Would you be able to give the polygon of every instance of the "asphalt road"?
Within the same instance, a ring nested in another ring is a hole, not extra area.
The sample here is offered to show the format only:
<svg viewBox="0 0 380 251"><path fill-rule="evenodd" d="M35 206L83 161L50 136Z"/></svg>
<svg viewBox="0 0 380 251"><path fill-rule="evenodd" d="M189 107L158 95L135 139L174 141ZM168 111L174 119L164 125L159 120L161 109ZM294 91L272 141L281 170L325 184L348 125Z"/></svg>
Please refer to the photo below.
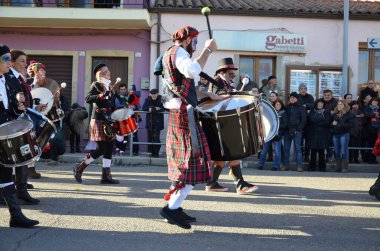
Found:
<svg viewBox="0 0 380 251"><path fill-rule="evenodd" d="M368 195L368 188L374 182L376 173L311 173L259 171L255 169L243 169L246 180L256 183L260 188L254 195L239 195L233 191L234 185L226 169L221 177L221 183L229 187L231 191L224 193L205 192L203 185L197 185L183 205L187 213L198 218L192 229L187 230L165 223L159 214L159 210L165 205L163 198L169 187L165 166L117 166L113 168L113 176L121 181L120 185L100 185L100 166L91 164L83 176L84 184L75 184L71 169L73 164L64 164L57 166L50 166L41 162L38 167L43 175L43 179L32 181L36 189L30 193L35 197L41 199L41 204L37 206L23 206L23 211L29 218L40 220L40 225L32 229L17 229L8 227L9 214L5 207L0 207L0 250L55 250L216 250L380 250L380 202Z"/></svg>

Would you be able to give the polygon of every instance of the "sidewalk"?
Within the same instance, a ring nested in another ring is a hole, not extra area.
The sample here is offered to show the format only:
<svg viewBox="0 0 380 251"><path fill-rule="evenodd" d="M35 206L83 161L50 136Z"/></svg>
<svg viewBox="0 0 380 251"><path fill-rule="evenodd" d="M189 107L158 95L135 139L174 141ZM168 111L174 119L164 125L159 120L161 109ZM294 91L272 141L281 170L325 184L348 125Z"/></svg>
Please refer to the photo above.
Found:
<svg viewBox="0 0 380 251"><path fill-rule="evenodd" d="M166 166L167 164L165 155L158 158L150 158L148 153L142 153L138 156L113 156L113 165L141 165L162 166ZM358 164L349 164L349 172L375 173L379 172L379 165L370 164L364 163ZM61 162L68 163L76 163L80 161L84 158L84 153L74 153L76 154L69 153L60 156ZM247 158L243 160L243 168L256 168L258 164L257 156L252 156L254 157ZM335 167L334 166L335 162L327 164L327 171L334 171ZM265 170L269 170L271 167L271 162L266 162ZM295 163L291 163L290 170L295 171L296 169ZM302 164L304 169L306 172L308 164L306 162ZM102 159L101 157L94 162L97 163L101 163ZM41 159L41 161L47 161L42 159Z"/></svg>

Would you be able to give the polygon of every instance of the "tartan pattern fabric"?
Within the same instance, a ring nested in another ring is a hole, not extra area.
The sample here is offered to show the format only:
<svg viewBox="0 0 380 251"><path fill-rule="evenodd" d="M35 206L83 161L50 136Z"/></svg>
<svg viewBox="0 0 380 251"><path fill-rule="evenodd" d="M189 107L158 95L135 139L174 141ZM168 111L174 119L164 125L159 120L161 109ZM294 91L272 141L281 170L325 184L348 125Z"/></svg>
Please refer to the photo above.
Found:
<svg viewBox="0 0 380 251"><path fill-rule="evenodd" d="M25 107L33 108L32 97L30 93L31 89L31 88L22 77L21 74L18 78L18 82L19 81L23 91L25 98Z"/></svg>
<svg viewBox="0 0 380 251"><path fill-rule="evenodd" d="M164 65L167 70L172 83L172 88L175 88L180 95L190 104L195 107L197 103L197 99L196 94L195 87L194 83L192 86L192 80L188 79L179 72L175 65L175 59L176 53L180 46L174 45L168 49L164 56ZM182 103L180 108L183 112L186 110L186 104ZM180 76L182 79L178 79Z"/></svg>
<svg viewBox="0 0 380 251"><path fill-rule="evenodd" d="M219 85L218 86L216 85L212 85L211 88L211 92L215 93L220 90L231 91L233 91L234 87L230 85L224 80L218 76L214 79L218 82ZM223 88L220 87L224 86L223 87Z"/></svg>
<svg viewBox="0 0 380 251"><path fill-rule="evenodd" d="M207 140L203 131L198 122L196 123L197 127L196 130L198 138L198 143L200 147L198 152L194 154L193 153L191 145L191 136L189 127L187 111L185 113L181 110L170 110L169 115L166 142L166 147L168 167L168 176L171 181L180 181L186 184L192 184L192 185L206 182L210 179L212 170L211 167L211 159Z"/></svg>
<svg viewBox="0 0 380 251"><path fill-rule="evenodd" d="M108 141L103 129L104 123L104 121L92 119L91 118L89 131L90 133L90 140L95 141Z"/></svg>

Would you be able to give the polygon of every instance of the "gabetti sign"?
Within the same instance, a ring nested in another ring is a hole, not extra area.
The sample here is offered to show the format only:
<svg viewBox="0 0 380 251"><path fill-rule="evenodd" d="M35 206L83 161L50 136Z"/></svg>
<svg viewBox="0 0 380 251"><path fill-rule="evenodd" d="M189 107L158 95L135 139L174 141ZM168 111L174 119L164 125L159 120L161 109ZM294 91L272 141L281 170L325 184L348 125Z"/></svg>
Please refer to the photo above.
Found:
<svg viewBox="0 0 380 251"><path fill-rule="evenodd" d="M287 33L265 32L260 32L226 31L217 30L213 32L213 36L216 40L218 45L219 50L247 51L273 52L292 53L306 53L306 46L307 40L306 35L294 34Z"/></svg>

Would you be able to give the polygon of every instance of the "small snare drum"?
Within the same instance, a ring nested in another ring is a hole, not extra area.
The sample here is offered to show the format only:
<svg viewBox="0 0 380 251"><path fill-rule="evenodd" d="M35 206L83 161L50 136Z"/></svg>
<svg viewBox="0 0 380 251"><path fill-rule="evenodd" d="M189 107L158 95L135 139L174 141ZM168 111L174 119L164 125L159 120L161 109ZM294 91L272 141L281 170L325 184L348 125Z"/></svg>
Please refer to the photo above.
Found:
<svg viewBox="0 0 380 251"><path fill-rule="evenodd" d="M131 109L127 108L123 108L115 111L111 114L111 119L115 121L114 125L115 129L119 135L124 136L131 134L137 131L138 130L138 126L135 120L132 116L135 112Z"/></svg>

